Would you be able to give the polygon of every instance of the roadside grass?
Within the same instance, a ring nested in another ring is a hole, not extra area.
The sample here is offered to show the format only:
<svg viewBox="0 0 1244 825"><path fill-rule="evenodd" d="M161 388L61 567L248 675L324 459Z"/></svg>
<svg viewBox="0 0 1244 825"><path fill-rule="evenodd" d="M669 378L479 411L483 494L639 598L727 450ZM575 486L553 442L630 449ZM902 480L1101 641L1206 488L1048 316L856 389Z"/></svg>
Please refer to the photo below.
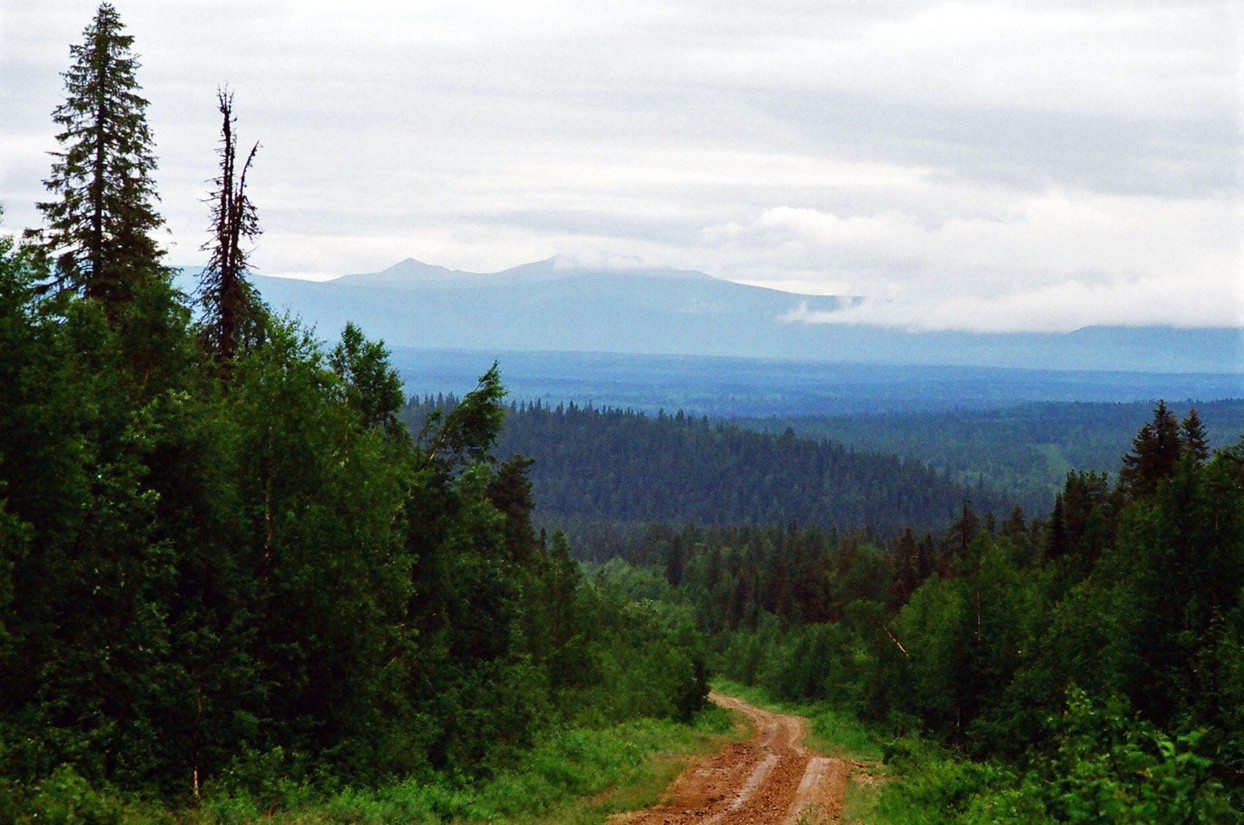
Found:
<svg viewBox="0 0 1244 825"><path fill-rule="evenodd" d="M329 825L333 823L435 825L446 823L510 823L522 825L600 825L613 813L654 805L669 784L696 755L711 752L743 735L731 713L710 705L689 724L653 719L640 719L600 729L572 728L555 732L512 765L475 787L443 777L431 782L400 781L378 788L344 789L328 795L301 784L278 781L262 799L245 793L209 792L195 808L173 810L92 785L68 767L36 786L25 790L0 786L0 809L20 795L22 812L8 811L14 823L108 823L116 825L202 825Z"/></svg>
<svg viewBox="0 0 1244 825"><path fill-rule="evenodd" d="M535 825L596 825L604 822L613 813L640 809L657 803L662 793L695 756L711 752L739 736L731 713L710 705L689 725L679 725L669 721L643 720L600 731L582 731L591 736L602 736L604 757L584 775L582 782L567 786L564 792L532 796L529 802L510 812L500 809L494 814L483 808L472 821L507 822ZM567 765L573 768L581 767L577 753L567 752L555 755L545 766ZM483 796L488 797L492 789L486 786Z"/></svg>
<svg viewBox="0 0 1244 825"><path fill-rule="evenodd" d="M895 738L867 726L851 714L837 710L826 703L793 703L772 700L763 690L724 680L715 680L714 689L768 709L804 716L809 719L808 747L822 754L868 764L867 773L855 772L845 794L843 822L852 825L979 825L1002 822L1049 822L1021 796L1017 775L995 763L976 763L932 741L916 737Z"/></svg>
<svg viewBox="0 0 1244 825"><path fill-rule="evenodd" d="M1022 789L1022 778L1011 769L996 762L975 762L940 744L917 737L902 737L887 744L885 760L897 779L880 787L874 797L861 800L861 821L877 825L943 825L947 823L962 825L983 825L987 823L1020 822L1042 825L1052 822Z"/></svg>
<svg viewBox="0 0 1244 825"><path fill-rule="evenodd" d="M299 784L277 779L263 796L222 792L208 793L196 809L173 810L91 785L70 769L62 769L34 788L20 790L0 781L0 812L21 796L23 812L8 820L17 823L112 823L119 825L333 825L337 823L430 825L492 823L514 825L601 825L611 814L651 806L693 758L745 737L748 731L735 714L711 705L688 726L665 720L643 719L598 729L573 728L556 731L506 769L477 785L442 777L429 781L399 781L377 788L340 790L330 794ZM937 823L1048 822L1024 798L1017 775L993 763L973 763L934 743L914 737L885 741L851 716L824 705L772 701L761 690L718 679L714 689L769 709L806 716L810 721L808 747L823 754L869 764L867 770L856 773L846 792L844 822L860 825L933 825Z"/></svg>
<svg viewBox="0 0 1244 825"><path fill-rule="evenodd" d="M805 744L822 755L864 762L881 762L883 750L875 733L853 716L824 703L794 703L774 700L761 689L724 679L717 679L712 683L716 691L741 698L759 707L806 717L809 721L809 735Z"/></svg>
<svg viewBox="0 0 1244 825"><path fill-rule="evenodd" d="M695 756L713 751L743 735L731 713L711 705L687 725L659 719L640 719L600 729L574 728L553 732L541 744L521 756L518 761L475 787L443 777L431 782L400 781L378 788L358 789L348 788L326 795L304 785L280 782L263 800L245 793L209 792L196 808L176 810L126 797L110 789L93 787L68 768L23 795L32 804L28 815L11 821L25 823L113 823L120 825L243 825L250 822L271 825L329 825L335 823L426 825L490 823L521 825L600 825L613 813L653 805L670 783Z"/></svg>

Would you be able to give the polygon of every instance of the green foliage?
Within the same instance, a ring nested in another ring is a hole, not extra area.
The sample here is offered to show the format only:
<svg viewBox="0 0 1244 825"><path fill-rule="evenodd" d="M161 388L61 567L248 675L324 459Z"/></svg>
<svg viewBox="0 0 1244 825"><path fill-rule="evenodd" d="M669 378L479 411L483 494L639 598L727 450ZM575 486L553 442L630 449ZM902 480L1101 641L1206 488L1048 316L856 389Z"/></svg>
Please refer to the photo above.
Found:
<svg viewBox="0 0 1244 825"><path fill-rule="evenodd" d="M580 602L584 617L581 633L587 669L597 677L573 694L581 706L575 717L586 721L609 722L646 715L687 720L703 708L708 691L708 670L706 645L686 609L651 600L629 601L607 576L621 573L616 566L611 570L604 570L582 590Z"/></svg>
<svg viewBox="0 0 1244 825"><path fill-rule="evenodd" d="M870 527L888 533L909 524L925 529L939 529L953 519L968 491L919 463L850 450L837 443L766 434L678 414L651 417L625 410L521 404L511 407L497 445L502 454L521 453L537 460L531 475L542 521L563 525L583 551L593 550L593 560L606 561L610 555L587 528L593 524L662 522L728 525L817 525L847 529ZM402 415L414 432L454 407L454 398L411 402ZM1004 504L986 491L975 495L985 506Z"/></svg>
<svg viewBox="0 0 1244 825"><path fill-rule="evenodd" d="M1244 670L1239 663L1244 626L1244 477L1238 450L1222 450L1207 460L1196 447L1198 427L1190 414L1182 430L1161 404L1138 438L1127 483L1111 491L1102 473L1069 473L1050 521L1026 525L1021 513L999 528L991 515L980 519L966 506L939 543L904 532L882 557L853 536L823 536L817 541L776 531L648 530L652 575L678 569L672 599L689 604L701 625L712 632L721 672L788 700L819 699L905 736L931 735L980 761L952 761L903 781L904 790L883 793L879 808L897 804L895 821L1002 821L1056 819L1210 821L1237 814L1243 792L1240 783ZM1022 766L1035 766L1048 785L1056 774L1089 789L1081 797L1064 788L1066 799L1043 796L1025 781ZM1145 458L1163 438L1173 445L1174 462ZM1066 711L1063 698L1074 684L1083 688ZM1086 719L1097 719L1096 741L1082 732ZM1110 702L1106 713L1094 709L1105 696Z"/></svg>
<svg viewBox="0 0 1244 825"><path fill-rule="evenodd" d="M1123 459L1120 474L1120 486L1132 497L1150 496L1155 492L1160 481L1171 476L1174 472L1182 451L1182 437L1176 417L1166 406L1164 402L1160 402L1154 409L1152 421L1143 426L1133 441L1133 448Z"/></svg>
<svg viewBox="0 0 1244 825"><path fill-rule="evenodd" d="M962 409L962 398L952 412L882 413L867 410L854 415L747 418L735 420L742 426L779 435L789 427L803 437L831 439L857 449L891 454L926 463L961 484L1004 492L1031 514L1047 514L1055 495L1062 490L1068 472L1107 473L1117 480L1121 456L1130 449L1139 424L1151 413L1152 403L1142 401L1123 403L1039 402L992 410ZM1244 414L1244 400L1235 398L1196 403L1196 422L1201 424L1208 452L1231 444ZM1169 410L1192 417L1191 401L1170 404Z"/></svg>
<svg viewBox="0 0 1244 825"><path fill-rule="evenodd" d="M160 279L128 281L124 301L68 291L42 298L47 258L6 238L0 244L0 516L0 784L6 815L68 821L130 821L147 815L132 793L180 807L194 799L217 819L247 821L268 810L303 808L335 787L372 785L397 777L453 776L449 787L501 775L554 725L577 719L613 723L645 715L689 720L703 705L707 672L702 638L685 615L631 602L582 579L565 535L536 533L527 460L493 461L506 394L494 364L476 389L413 440L395 423L401 386L384 349L351 324L331 353L294 321L266 318L263 335L231 353L227 371L201 345L188 308ZM581 781L568 774L552 783L575 788ZM623 686L617 697L602 684L607 678Z"/></svg>
<svg viewBox="0 0 1244 825"><path fill-rule="evenodd" d="M1147 723L1129 718L1118 701L1101 708L1078 689L1071 690L1064 712L1054 721L1054 748L1036 758L1027 773L997 760L970 761L927 740L907 736L890 742L885 749L886 764L898 777L883 787L875 802L876 820L886 823L994 823L1011 822L1054 823L1212 823L1238 821L1241 815L1212 773L1213 761L1198 752L1204 732L1192 732L1172 739Z"/></svg>
<svg viewBox="0 0 1244 825"><path fill-rule="evenodd" d="M101 301L112 311L132 300L139 283L164 279L158 262L162 254L149 234L163 224L153 205L157 198L153 177L156 165L152 138L145 116L146 103L136 79L137 61L131 54L132 36L126 34L114 6L103 2L83 35L83 44L69 47L75 62L65 74L67 98L52 115L61 130L56 139L65 148L56 153L51 175L45 182L48 191L59 199L38 204L49 225L40 240L45 253L56 261L58 281Z"/></svg>
<svg viewBox="0 0 1244 825"><path fill-rule="evenodd" d="M390 365L382 342L368 342L359 328L351 323L344 328L341 341L331 353L329 361L345 389L345 400L358 414L365 425L382 428L390 432L398 431L397 413L403 403L401 379Z"/></svg>
<svg viewBox="0 0 1244 825"><path fill-rule="evenodd" d="M875 821L887 825L937 825L944 822L962 825L1021 822L1037 825L1053 822L1038 802L1023 792L1019 774L1000 763L968 761L931 742L915 737L903 737L887 743L884 754L887 768L895 774L893 780L884 784L877 795L872 813Z"/></svg>
<svg viewBox="0 0 1244 825"><path fill-rule="evenodd" d="M1197 751L1206 731L1197 730L1172 738L1145 722L1128 719L1118 704L1098 708L1082 691L1071 691L1067 711L1056 726L1057 749L1043 767L1041 781L1030 778L1025 791L1043 801L1048 811L1059 821L1072 822L1162 823L1225 822L1244 815L1244 811L1232 808L1220 783L1212 778L1213 761Z"/></svg>
<svg viewBox="0 0 1244 825"><path fill-rule="evenodd" d="M332 355L293 322L272 320L263 344L237 353L226 383L198 360L186 312L172 312L164 322L178 342L137 381L120 327L89 299L36 300L38 261L9 246L0 260L0 333L12 347L0 401L10 425L0 435L0 735L5 793L15 809L80 822L132 816L123 793L138 792L175 802L198 798L221 819L248 820L264 810L301 808L342 782L365 786L393 776L487 778L513 764L556 721L618 722L643 715L689 720L703 706L707 671L703 641L686 613L631 600L581 576L564 534L548 539L534 530L526 460L489 461L504 412L496 369L418 444L390 426L395 380L382 349L351 328ZM571 768L533 772L528 797L582 786ZM497 810L514 794L501 790Z"/></svg>
<svg viewBox="0 0 1244 825"><path fill-rule="evenodd" d="M1117 701L1101 709L1079 690L1071 690L1065 712L1054 722L1055 746L1025 772L996 760L971 762L928 741L910 737L895 740L886 746L885 761L898 778L882 788L874 806L877 820L887 823L1000 823L1004 822L1137 823L1212 823L1238 821L1243 812L1234 806L1212 771L1212 760L1198 752L1204 732L1193 732L1172 739L1149 724L1129 718Z"/></svg>
<svg viewBox="0 0 1244 825"><path fill-rule="evenodd" d="M902 736L889 754L904 780L882 794L877 810L914 821L1224 821L1241 816L1244 709L1244 446L1210 455L1203 424L1159 405L1125 457L1116 489L1099 473L1067 473L1051 519L1027 525L1019 510L1000 528L935 471L895 459L860 460L844 448L676 417L533 407L507 409L496 363L460 402L406 408L422 423L413 439L396 426L401 387L383 346L349 324L331 352L290 319L268 319L221 371L159 265L150 144L129 47L113 8L104 3L74 56L50 189L47 235L38 251L0 237L0 718L0 810L15 821L132 822L168 820L163 804L209 821L251 821L271 814L322 821L442 821L554 815L568 798L622 782L676 734L669 721L702 719L711 663L784 699L819 700L815 729L842 733L855 713L898 734L929 734L976 757L964 762ZM621 547L626 558L583 576L566 533L537 531L533 517L543 494L566 511L625 522L657 517L778 526L620 528L579 553L602 559ZM498 463L509 433L570 458L574 480L548 478L522 454ZM920 522L950 525L940 538L898 528ZM873 529L869 534L788 525L793 522ZM72 288L48 296L40 285L58 279Z"/></svg>
<svg viewBox="0 0 1244 825"><path fill-rule="evenodd" d="M601 728L563 728L544 736L540 742L490 778L467 786L445 774L397 781L376 788L348 787L327 793L310 792L305 786L286 785L267 797L242 790L219 791L201 800L198 809L184 817L190 823L272 822L329 823L555 822L600 823L612 812L650 804L669 779L668 767L684 764L671 755L702 751L723 740L732 727L729 716L715 708L697 716L691 725L651 719L636 720Z"/></svg>
<svg viewBox="0 0 1244 825"><path fill-rule="evenodd" d="M494 364L479 380L476 389L446 411L442 409L430 410L420 426L411 429L419 434L417 440L430 460L434 462L442 472L447 472L471 462L490 458L492 449L501 431L505 416L505 409L500 405L506 393L500 382L498 365ZM412 420L407 416L407 424Z"/></svg>

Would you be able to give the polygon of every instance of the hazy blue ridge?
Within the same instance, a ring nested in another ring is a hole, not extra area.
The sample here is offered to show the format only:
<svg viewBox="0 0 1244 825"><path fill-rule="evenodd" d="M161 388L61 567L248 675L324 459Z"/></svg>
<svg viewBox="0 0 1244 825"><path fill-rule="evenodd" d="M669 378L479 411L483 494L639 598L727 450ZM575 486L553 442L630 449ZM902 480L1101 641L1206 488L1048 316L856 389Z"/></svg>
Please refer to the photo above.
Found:
<svg viewBox="0 0 1244 825"><path fill-rule="evenodd" d="M469 391L481 373L496 359L512 398L630 408L652 412L663 409L718 416L818 416L999 408L1044 401L1146 402L1158 399L1199 401L1244 397L1244 329L1088 328L1069 333L976 334L961 332L913 332L875 327L791 323L780 319L801 305L829 312L853 299L804 296L726 282L698 272L646 269L602 271L554 260L531 263L499 273L464 273L408 259L380 272L349 275L325 283L252 275L264 299L275 309L302 317L325 340L334 341L349 320L359 324L370 338L384 340L410 394ZM180 285L192 292L196 270L182 270Z"/></svg>

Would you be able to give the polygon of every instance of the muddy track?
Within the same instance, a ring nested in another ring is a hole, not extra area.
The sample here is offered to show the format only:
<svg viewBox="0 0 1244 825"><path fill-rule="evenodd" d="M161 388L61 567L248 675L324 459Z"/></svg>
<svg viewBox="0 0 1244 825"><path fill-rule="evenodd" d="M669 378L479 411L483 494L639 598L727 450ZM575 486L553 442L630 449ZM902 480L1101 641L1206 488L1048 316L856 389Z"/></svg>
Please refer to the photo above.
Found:
<svg viewBox="0 0 1244 825"><path fill-rule="evenodd" d="M614 825L680 825L686 823L721 825L805 825L841 822L845 792L853 772L867 770L862 763L820 756L805 750L806 719L765 711L730 697L710 693L710 699L718 705L741 712L750 719L755 731L750 739L696 762L675 780L658 806L642 811L616 815L608 821Z"/></svg>

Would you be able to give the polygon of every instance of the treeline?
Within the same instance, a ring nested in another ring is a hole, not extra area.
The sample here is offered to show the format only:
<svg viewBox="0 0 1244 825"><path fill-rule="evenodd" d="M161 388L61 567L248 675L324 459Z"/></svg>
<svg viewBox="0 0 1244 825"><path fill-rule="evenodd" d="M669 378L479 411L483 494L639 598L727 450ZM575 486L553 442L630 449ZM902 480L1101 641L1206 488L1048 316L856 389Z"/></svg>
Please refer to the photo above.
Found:
<svg viewBox="0 0 1244 825"><path fill-rule="evenodd" d="M980 484L1005 492L1031 513L1047 513L1069 470L1115 472L1119 456L1127 451L1138 421L1146 417L1153 402L1118 403L1042 402L995 410L931 411L899 414L752 418L736 420L741 427L779 434L789 427L802 437L830 439L861 450L892 454L921 461L960 483L975 487ZM1244 419L1244 400L1170 403L1171 411L1182 417L1194 406L1206 429L1210 447L1226 447L1236 437L1240 421Z"/></svg>
<svg viewBox="0 0 1244 825"><path fill-rule="evenodd" d="M921 731L980 758L998 759L1017 770L1002 818L1026 821L1237 822L1244 807L1244 440L1212 455L1195 410L1181 422L1160 403L1121 462L1116 485L1099 473L1070 473L1048 518L1028 524L1018 513L1001 524L965 512L939 542L905 533L884 553L851 537L769 531L686 531L654 535L647 563L671 599L688 601L715 636L723 674L787 698L831 701L894 733Z"/></svg>
<svg viewBox="0 0 1244 825"><path fill-rule="evenodd" d="M66 127L45 233L22 246L0 235L0 809L7 818L89 817L91 793L136 792L180 804L232 794L254 795L265 810L284 788L368 785L399 777L471 777L492 770L554 723L599 724L641 714L687 718L707 693L699 636L677 612L635 606L583 579L563 535L536 531L524 460L494 461L506 406L495 366L451 413L431 417L416 438L397 422L402 387L383 347L350 325L330 349L293 321L273 316L245 281L241 245L258 231L244 185L246 165L233 158L231 98L222 93L222 168L212 200L211 264L203 274L198 319L187 296L176 293L149 231L159 224L148 176L153 162L127 38L111 5L103 4L66 76L71 100L57 112ZM103 99L106 113L82 104Z"/></svg>
<svg viewBox="0 0 1244 825"><path fill-rule="evenodd" d="M788 626L837 623L848 619L852 608L862 602L873 602L892 612L897 611L921 582L933 576L952 576L962 563L968 545L981 531L1042 536L1047 528L1040 521L1028 525L1018 507L1001 526L990 515L980 518L968 502L948 529L938 537L906 528L893 540L879 540L863 533L813 527L721 527L646 525L618 538L611 546L617 554L610 558L660 577L659 583L623 587L635 598L671 599L691 606L701 628L719 638L721 634L753 630L771 619ZM619 568L614 564L610 580L618 580Z"/></svg>
<svg viewBox="0 0 1244 825"><path fill-rule="evenodd" d="M678 413L651 417L631 411L562 405L551 408L537 402L512 405L498 443L503 451L533 458L530 475L538 504L537 518L564 526L588 554L618 528L656 522L708 525L800 525L869 530L879 535L893 534L905 526L941 532L955 517L969 496L983 509L1010 510L1001 497L986 488L968 489L915 461L847 449L840 444L795 437L793 430L774 436ZM413 427L439 409L452 408L457 399L443 396L412 400L401 416Z"/></svg>

